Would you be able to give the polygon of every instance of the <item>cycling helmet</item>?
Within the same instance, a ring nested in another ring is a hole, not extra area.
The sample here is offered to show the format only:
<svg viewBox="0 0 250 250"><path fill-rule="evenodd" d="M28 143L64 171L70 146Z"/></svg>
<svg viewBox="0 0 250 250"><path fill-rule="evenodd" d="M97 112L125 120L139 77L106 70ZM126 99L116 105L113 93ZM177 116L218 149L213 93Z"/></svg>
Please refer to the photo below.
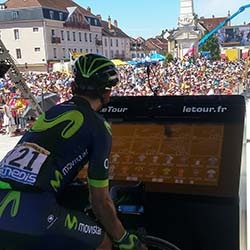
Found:
<svg viewBox="0 0 250 250"><path fill-rule="evenodd" d="M119 80L119 74L114 64L110 60L103 56L95 54L90 53L80 57L75 61L74 65L75 83L75 87L80 89L83 91L91 91L95 90L99 92L106 89L109 89L117 84Z"/></svg>

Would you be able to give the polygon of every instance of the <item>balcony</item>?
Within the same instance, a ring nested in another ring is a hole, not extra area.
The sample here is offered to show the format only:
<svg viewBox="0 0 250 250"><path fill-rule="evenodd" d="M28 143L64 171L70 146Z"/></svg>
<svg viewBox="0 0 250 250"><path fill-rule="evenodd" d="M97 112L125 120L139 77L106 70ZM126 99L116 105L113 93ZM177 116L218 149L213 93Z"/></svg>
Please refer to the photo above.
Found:
<svg viewBox="0 0 250 250"><path fill-rule="evenodd" d="M59 37L52 37L51 42L53 44L60 44L61 42L61 38Z"/></svg>
<svg viewBox="0 0 250 250"><path fill-rule="evenodd" d="M96 44L97 46L101 46L102 44L102 40L96 39Z"/></svg>

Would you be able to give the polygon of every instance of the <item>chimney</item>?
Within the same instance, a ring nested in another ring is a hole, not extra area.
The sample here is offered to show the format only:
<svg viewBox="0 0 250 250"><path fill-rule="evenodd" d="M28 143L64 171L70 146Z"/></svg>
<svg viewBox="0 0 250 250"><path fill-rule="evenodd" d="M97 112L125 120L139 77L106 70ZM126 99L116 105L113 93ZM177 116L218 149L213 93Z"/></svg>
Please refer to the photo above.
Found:
<svg viewBox="0 0 250 250"><path fill-rule="evenodd" d="M111 17L109 15L108 20L108 28L111 29L112 28L111 23Z"/></svg>
<svg viewBox="0 0 250 250"><path fill-rule="evenodd" d="M102 16L99 14L97 15L96 15L99 20L102 20Z"/></svg>
<svg viewBox="0 0 250 250"><path fill-rule="evenodd" d="M212 18L215 18L215 15L212 15Z"/></svg>
<svg viewBox="0 0 250 250"><path fill-rule="evenodd" d="M90 14L91 13L91 9L88 5L87 10Z"/></svg>
<svg viewBox="0 0 250 250"><path fill-rule="evenodd" d="M232 16L231 15L230 10L228 10L228 17Z"/></svg>
<svg viewBox="0 0 250 250"><path fill-rule="evenodd" d="M114 20L114 25L117 29L118 28L118 24L117 20Z"/></svg>

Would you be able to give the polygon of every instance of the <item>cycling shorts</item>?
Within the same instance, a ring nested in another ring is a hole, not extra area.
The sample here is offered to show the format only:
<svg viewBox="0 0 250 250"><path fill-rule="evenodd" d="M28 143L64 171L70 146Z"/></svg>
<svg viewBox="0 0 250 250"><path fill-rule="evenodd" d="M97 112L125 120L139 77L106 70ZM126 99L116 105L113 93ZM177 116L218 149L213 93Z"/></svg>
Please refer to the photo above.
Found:
<svg viewBox="0 0 250 250"><path fill-rule="evenodd" d="M32 193L9 190L0 190L0 249L8 250L21 249L31 250L38 249L68 250L95 249L100 245L104 237L104 231L96 221L82 212L65 208L57 203L56 199L52 194L46 193Z"/></svg>

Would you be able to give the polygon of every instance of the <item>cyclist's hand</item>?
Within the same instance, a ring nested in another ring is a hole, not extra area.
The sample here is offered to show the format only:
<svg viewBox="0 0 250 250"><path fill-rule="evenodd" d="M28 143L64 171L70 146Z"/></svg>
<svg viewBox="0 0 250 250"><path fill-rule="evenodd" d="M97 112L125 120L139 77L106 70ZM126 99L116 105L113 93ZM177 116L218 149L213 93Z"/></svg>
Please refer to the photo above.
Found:
<svg viewBox="0 0 250 250"><path fill-rule="evenodd" d="M138 237L138 236L132 233L126 232L126 233L122 238L122 239L114 243L120 250L147 250L147 247L143 244L142 243Z"/></svg>

